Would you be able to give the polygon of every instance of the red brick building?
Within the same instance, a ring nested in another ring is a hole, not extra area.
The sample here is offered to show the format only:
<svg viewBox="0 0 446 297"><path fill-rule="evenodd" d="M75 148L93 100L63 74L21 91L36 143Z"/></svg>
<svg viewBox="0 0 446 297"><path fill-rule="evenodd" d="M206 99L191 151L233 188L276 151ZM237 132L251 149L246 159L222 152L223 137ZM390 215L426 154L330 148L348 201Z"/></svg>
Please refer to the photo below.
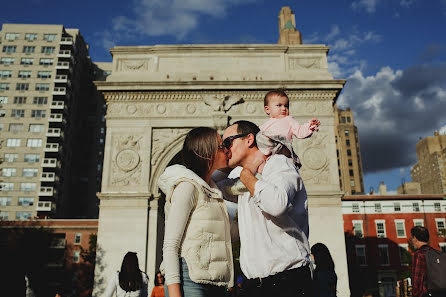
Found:
<svg viewBox="0 0 446 297"><path fill-rule="evenodd" d="M30 280L30 286L44 294L52 295L56 291L62 291L65 296L85 296L89 295L88 283L95 268L89 259L85 259L90 249L94 252L98 224L97 220L65 220L40 220L18 221L0 221L0 247L2 255L11 262L11 266L20 270L13 272L19 274L21 279L25 273ZM83 257L81 253L81 249L87 252ZM92 240L92 245L90 248L90 240Z"/></svg>
<svg viewBox="0 0 446 297"><path fill-rule="evenodd" d="M395 285L396 281L410 276L411 252L408 243L411 228L416 225L426 226L430 233L430 245L437 249L446 250L446 243L444 235L446 231L446 200L444 195L355 195L343 197L342 205L349 271L352 289L352 296L358 295L363 291L379 291L386 296L395 296Z"/></svg>

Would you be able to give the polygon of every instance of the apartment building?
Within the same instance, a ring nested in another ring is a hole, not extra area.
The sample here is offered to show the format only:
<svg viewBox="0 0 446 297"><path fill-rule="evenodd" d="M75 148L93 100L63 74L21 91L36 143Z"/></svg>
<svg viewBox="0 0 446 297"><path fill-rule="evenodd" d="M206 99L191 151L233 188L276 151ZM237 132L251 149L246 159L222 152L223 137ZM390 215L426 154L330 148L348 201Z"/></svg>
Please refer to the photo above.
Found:
<svg viewBox="0 0 446 297"><path fill-rule="evenodd" d="M380 296L395 296L395 281L410 277L412 252L408 243L411 228L418 225L426 227L430 234L430 245L437 250L446 251L446 202L443 195L420 195L408 194L406 195L358 195L344 196L342 200L342 207L349 271L349 275L351 279L352 293L362 293L364 290L375 293L381 290Z"/></svg>
<svg viewBox="0 0 446 297"><path fill-rule="evenodd" d="M419 140L416 145L416 149L418 161L411 170L412 181L420 184L422 194L442 194L446 193L446 135L440 135L438 131L434 131L434 136L430 136Z"/></svg>
<svg viewBox="0 0 446 297"><path fill-rule="evenodd" d="M83 192L82 178L88 182L88 172L92 167L89 163L98 161L88 157L91 152L100 149L99 137L96 131L102 128L96 124L94 132L88 124L88 119L94 112L95 120L101 117L103 102L96 92L93 82L95 78L94 66L89 57L88 46L77 29L66 29L61 25L42 25L4 24L0 33L0 147L1 167L0 220L24 220L37 217L83 217L82 213L88 203L94 203L95 198ZM94 139L88 136L94 134Z"/></svg>
<svg viewBox="0 0 446 297"><path fill-rule="evenodd" d="M339 180L341 189L347 195L358 193L364 193L363 170L360 148L358 130L354 123L354 119L352 110L349 107L344 110L340 109L335 105L335 131Z"/></svg>

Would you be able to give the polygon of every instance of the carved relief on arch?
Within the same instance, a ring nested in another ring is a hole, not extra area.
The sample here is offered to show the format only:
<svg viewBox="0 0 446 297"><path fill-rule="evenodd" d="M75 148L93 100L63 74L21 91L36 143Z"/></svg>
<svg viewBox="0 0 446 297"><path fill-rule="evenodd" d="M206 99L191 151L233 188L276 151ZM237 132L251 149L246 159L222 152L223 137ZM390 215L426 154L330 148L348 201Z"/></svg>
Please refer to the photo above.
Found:
<svg viewBox="0 0 446 297"><path fill-rule="evenodd" d="M114 136L112 141L113 145L112 168L110 184L117 186L133 186L140 183L141 175L141 169L142 159L140 153L141 142L142 136L138 135L121 135L117 136Z"/></svg>
<svg viewBox="0 0 446 297"><path fill-rule="evenodd" d="M304 142L304 146L300 145L300 151L296 150L297 154L301 159L303 165L299 172L301 173L302 177L306 184L329 184L330 182L329 161L327 157L328 154L327 149L327 139L328 135L321 132L313 134L310 138L303 140L297 140L301 142Z"/></svg>
<svg viewBox="0 0 446 297"><path fill-rule="evenodd" d="M191 130L188 128L180 128L176 129L170 128L159 128L157 129L153 129L152 136L152 152L151 159L152 175L150 178L150 192L154 194L158 192L158 178L162 173L169 163L182 148L184 140L187 133Z"/></svg>

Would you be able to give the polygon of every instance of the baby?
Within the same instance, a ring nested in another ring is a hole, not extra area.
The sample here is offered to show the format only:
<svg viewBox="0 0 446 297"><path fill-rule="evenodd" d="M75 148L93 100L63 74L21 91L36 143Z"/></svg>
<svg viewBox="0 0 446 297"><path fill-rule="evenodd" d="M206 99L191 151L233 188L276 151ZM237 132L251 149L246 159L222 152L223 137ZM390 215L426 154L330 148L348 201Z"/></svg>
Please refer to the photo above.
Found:
<svg viewBox="0 0 446 297"><path fill-rule="evenodd" d="M292 148L292 144L293 136L302 139L311 136L314 131L318 131L318 127L321 122L315 118L312 119L304 125L300 125L293 117L289 116L289 99L285 92L281 90L274 90L267 93L264 98L264 110L271 118L260 126L260 131L256 136L256 140L259 150L257 158L264 160L264 156L270 157L274 154L282 154L292 159L298 168L302 166L299 159ZM238 179L227 180L219 183L219 187L224 188L227 194L238 195L248 191L244 184ZM258 168L256 177L261 179L261 174L266 161L264 161Z"/></svg>
<svg viewBox="0 0 446 297"><path fill-rule="evenodd" d="M262 153L266 156L270 156L277 153L283 154L293 159L299 169L302 165L298 157L293 151L292 146L293 137L303 139L311 136L314 131L318 131L318 127L320 123L319 119L313 118L304 125L300 125L293 117L289 116L289 99L286 93L281 90L274 90L267 93L264 98L264 110L270 117L270 119L260 126L260 131L256 136L257 145L261 153ZM261 173L263 170L264 163L259 166L258 172Z"/></svg>

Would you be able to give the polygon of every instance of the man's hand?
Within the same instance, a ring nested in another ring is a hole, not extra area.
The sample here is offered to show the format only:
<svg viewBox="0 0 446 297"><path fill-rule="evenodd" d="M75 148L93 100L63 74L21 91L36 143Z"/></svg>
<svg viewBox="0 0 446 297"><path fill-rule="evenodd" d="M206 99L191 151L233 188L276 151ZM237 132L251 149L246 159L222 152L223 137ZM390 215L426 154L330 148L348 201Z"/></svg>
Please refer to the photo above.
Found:
<svg viewBox="0 0 446 297"><path fill-rule="evenodd" d="M255 191L255 185L258 180L254 175L250 169L244 167L240 174L240 179L241 181L246 187L249 191L251 196L253 196Z"/></svg>

